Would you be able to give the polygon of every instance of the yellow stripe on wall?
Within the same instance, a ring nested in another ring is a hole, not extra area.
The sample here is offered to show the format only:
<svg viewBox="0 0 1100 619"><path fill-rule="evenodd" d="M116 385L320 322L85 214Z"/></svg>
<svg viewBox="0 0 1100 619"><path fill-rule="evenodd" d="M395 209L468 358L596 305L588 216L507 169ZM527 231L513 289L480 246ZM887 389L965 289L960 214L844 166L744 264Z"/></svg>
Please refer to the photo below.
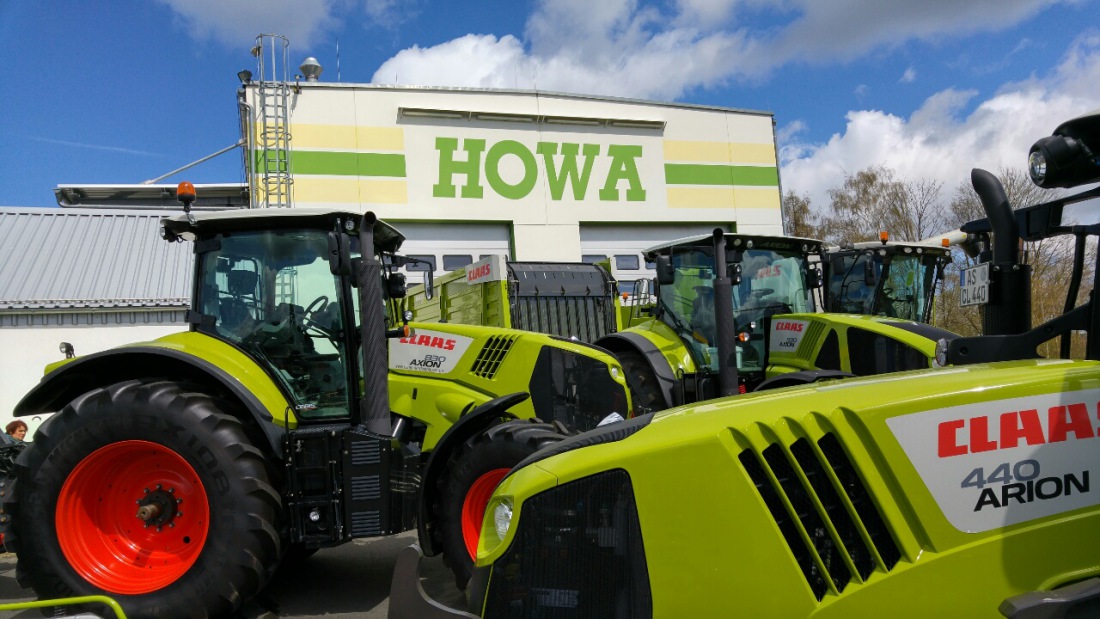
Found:
<svg viewBox="0 0 1100 619"><path fill-rule="evenodd" d="M692 187L675 186L667 188L667 202L669 208L726 208L749 209L780 209L779 191L775 188Z"/></svg>
<svg viewBox="0 0 1100 619"><path fill-rule="evenodd" d="M403 128L397 127L368 127L345 125L295 124L290 127L292 148L301 148L353 151L387 151L404 152ZM262 125L256 123L253 130L258 132Z"/></svg>
<svg viewBox="0 0 1100 619"><path fill-rule="evenodd" d="M382 180L351 178L296 176L294 184L294 202L310 203L364 204L369 203L408 204L406 180Z"/></svg>
<svg viewBox="0 0 1100 619"><path fill-rule="evenodd" d="M752 164L775 165L776 161L774 148L773 144L736 143L665 140L663 144L665 162L683 162Z"/></svg>

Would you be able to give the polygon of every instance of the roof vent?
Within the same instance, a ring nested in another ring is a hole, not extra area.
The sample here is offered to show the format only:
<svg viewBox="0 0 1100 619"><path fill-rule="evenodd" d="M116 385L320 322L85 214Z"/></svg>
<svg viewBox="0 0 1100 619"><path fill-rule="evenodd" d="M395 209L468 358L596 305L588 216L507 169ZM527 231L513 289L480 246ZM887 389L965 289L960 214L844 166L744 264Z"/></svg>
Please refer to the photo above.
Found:
<svg viewBox="0 0 1100 619"><path fill-rule="evenodd" d="M307 57L300 66L299 69L308 82L316 82L323 71L323 67L319 63L314 57Z"/></svg>

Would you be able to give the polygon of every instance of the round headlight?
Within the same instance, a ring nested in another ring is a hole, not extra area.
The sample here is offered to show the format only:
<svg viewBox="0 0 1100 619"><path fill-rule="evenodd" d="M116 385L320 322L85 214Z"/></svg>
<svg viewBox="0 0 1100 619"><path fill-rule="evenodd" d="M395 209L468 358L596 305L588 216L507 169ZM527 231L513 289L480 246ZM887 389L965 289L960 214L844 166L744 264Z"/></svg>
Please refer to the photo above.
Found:
<svg viewBox="0 0 1100 619"><path fill-rule="evenodd" d="M1034 183L1041 184L1046 177L1047 173L1047 158L1041 150L1034 150L1029 154L1028 163L1029 174Z"/></svg>
<svg viewBox="0 0 1100 619"><path fill-rule="evenodd" d="M506 500L502 500L494 507L494 519L495 529L498 539L503 540L507 534L510 527L513 514L512 504Z"/></svg>
<svg viewBox="0 0 1100 619"><path fill-rule="evenodd" d="M933 362L933 367L945 367L947 364L947 355L948 343L946 339L939 339L936 344L935 351L935 358Z"/></svg>

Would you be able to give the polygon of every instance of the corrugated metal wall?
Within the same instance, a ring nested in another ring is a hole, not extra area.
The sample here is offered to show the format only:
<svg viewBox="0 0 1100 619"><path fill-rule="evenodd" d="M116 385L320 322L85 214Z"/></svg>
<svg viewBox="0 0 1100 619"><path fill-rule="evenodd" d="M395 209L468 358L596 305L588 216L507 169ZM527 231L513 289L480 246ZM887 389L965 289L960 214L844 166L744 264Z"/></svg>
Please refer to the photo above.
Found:
<svg viewBox="0 0 1100 619"><path fill-rule="evenodd" d="M0 208L0 326L63 324L108 324L176 321L189 304L193 257L190 243L166 243L160 236L160 220L165 213L93 209L28 208ZM81 315L63 318L53 312ZM143 317L149 310L160 310ZM33 318L19 318L30 314Z"/></svg>

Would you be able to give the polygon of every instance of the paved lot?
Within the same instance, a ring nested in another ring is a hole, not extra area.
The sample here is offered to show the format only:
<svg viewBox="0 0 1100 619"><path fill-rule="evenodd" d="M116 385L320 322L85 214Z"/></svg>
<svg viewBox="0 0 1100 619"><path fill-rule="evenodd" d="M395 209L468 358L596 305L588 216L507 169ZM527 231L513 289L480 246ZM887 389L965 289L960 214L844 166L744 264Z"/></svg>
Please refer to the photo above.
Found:
<svg viewBox="0 0 1100 619"><path fill-rule="evenodd" d="M282 566L262 594L243 608L236 619L318 618L335 619L384 619L388 611L388 595L394 564L401 549L416 541L416 535L414 531L392 537L355 541L336 548L319 552L300 565ZM463 608L463 596L454 589L453 577L438 557L426 561L422 573L424 587L437 601L456 608ZM33 592L20 588L15 579L15 556L0 553L0 601L9 602L34 600ZM40 619L42 615L36 609L16 612L0 612L0 619Z"/></svg>

